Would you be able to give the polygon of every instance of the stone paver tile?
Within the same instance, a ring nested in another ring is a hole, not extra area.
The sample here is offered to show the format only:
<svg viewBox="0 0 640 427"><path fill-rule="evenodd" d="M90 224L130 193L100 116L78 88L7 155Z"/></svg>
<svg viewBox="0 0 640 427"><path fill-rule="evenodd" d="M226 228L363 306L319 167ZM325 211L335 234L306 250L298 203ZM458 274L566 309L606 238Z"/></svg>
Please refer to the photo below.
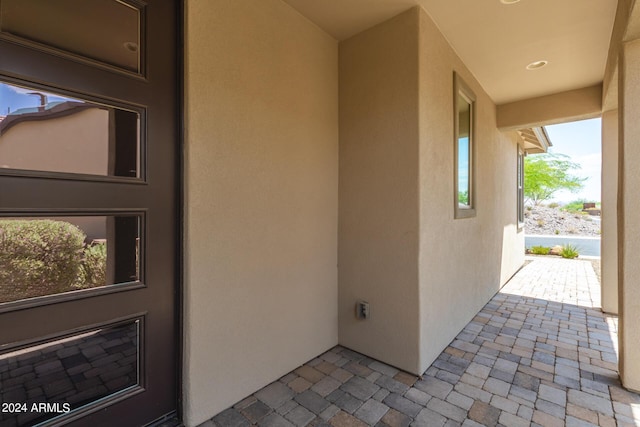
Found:
<svg viewBox="0 0 640 427"><path fill-rule="evenodd" d="M421 411L422 407L419 405L399 395L399 394L392 393L383 400L383 403L392 408L396 410L413 418Z"/></svg>
<svg viewBox="0 0 640 427"><path fill-rule="evenodd" d="M390 377L386 375L382 375L382 376L378 378L375 382L375 384L383 388L395 393L402 394L408 390L409 386Z"/></svg>
<svg viewBox="0 0 640 427"><path fill-rule="evenodd" d="M363 401L368 400L374 394L378 391L380 387L362 378L358 377L353 377L341 386L341 389L349 393L355 397Z"/></svg>
<svg viewBox="0 0 640 427"><path fill-rule="evenodd" d="M598 413L589 409L569 403L568 403L566 407L566 412L567 416L571 416L590 423L598 424Z"/></svg>
<svg viewBox="0 0 640 427"><path fill-rule="evenodd" d="M388 376L391 377L395 376L399 371L398 369L380 362L376 361L375 361L368 365L370 369L372 369L383 374Z"/></svg>
<svg viewBox="0 0 640 427"><path fill-rule="evenodd" d="M488 378L491 368L487 366L474 362L473 362L466 368L466 373L470 374L485 380Z"/></svg>
<svg viewBox="0 0 640 427"><path fill-rule="evenodd" d="M530 424L529 420L519 417L508 412L503 411L500 415L499 419L499 423L505 426L512 427L528 427Z"/></svg>
<svg viewBox="0 0 640 427"><path fill-rule="evenodd" d="M467 411L470 409L474 402L474 400L470 398L455 391L453 391L446 397L446 401L454 405Z"/></svg>
<svg viewBox="0 0 640 427"><path fill-rule="evenodd" d="M353 377L353 374L341 368L339 368L335 370L329 375L332 377L343 383L349 380L349 379Z"/></svg>
<svg viewBox="0 0 640 427"><path fill-rule="evenodd" d="M286 414L296 407L300 405L293 400L289 400L282 405L278 408L276 410L277 413L284 416Z"/></svg>
<svg viewBox="0 0 640 427"><path fill-rule="evenodd" d="M516 415L518 411L520 405L518 403L503 397L496 395L492 397L490 404L495 407L509 413Z"/></svg>
<svg viewBox="0 0 640 427"><path fill-rule="evenodd" d="M255 423L259 421L273 410L268 406L261 401L257 401L252 404L246 407L240 411L247 419L253 423Z"/></svg>
<svg viewBox="0 0 640 427"><path fill-rule="evenodd" d="M498 422L501 412L499 409L480 401L475 401L468 413L468 418L481 424L485 426L496 426Z"/></svg>
<svg viewBox="0 0 640 427"><path fill-rule="evenodd" d="M418 378L417 376L413 375L400 371L393 378L398 381L410 387L414 385Z"/></svg>
<svg viewBox="0 0 640 427"><path fill-rule="evenodd" d="M616 386L611 386L609 387L612 400L622 403L631 404L631 403L640 404L640 395L626 390Z"/></svg>
<svg viewBox="0 0 640 427"><path fill-rule="evenodd" d="M341 359L341 357L336 351L332 351L336 348L333 349L321 355L320 358L332 364L333 364Z"/></svg>
<svg viewBox="0 0 640 427"><path fill-rule="evenodd" d="M538 391L538 394L540 398L553 403L559 405L563 407L566 406L566 391L553 387L548 386L544 384L541 384Z"/></svg>
<svg viewBox="0 0 640 427"><path fill-rule="evenodd" d="M312 367L304 365L293 371L299 376L304 378L311 383L315 383L321 380L326 375Z"/></svg>
<svg viewBox="0 0 640 427"><path fill-rule="evenodd" d="M365 423L361 421L349 414L342 411L339 411L336 415L329 420L330 424L335 427L368 427Z"/></svg>
<svg viewBox="0 0 640 427"><path fill-rule="evenodd" d="M213 417L213 421L214 423L221 426L236 427L241 427L250 426L251 424L248 419L244 417L241 413L236 410L232 408L230 408Z"/></svg>
<svg viewBox="0 0 640 427"><path fill-rule="evenodd" d="M313 384L302 377L298 377L286 385L290 388L297 393L301 393L310 388Z"/></svg>
<svg viewBox="0 0 640 427"><path fill-rule="evenodd" d="M439 427L444 426L447 421L447 418L440 414L436 412L426 408L422 409L415 419L411 426L422 427Z"/></svg>
<svg viewBox="0 0 640 427"><path fill-rule="evenodd" d="M387 390L382 388L376 392L373 396L372 398L380 402L382 402L390 393L391 392Z"/></svg>
<svg viewBox="0 0 640 427"><path fill-rule="evenodd" d="M383 417L381 421L385 425L391 427L408 427L411 422L411 418L404 414L399 412L394 409L390 409Z"/></svg>
<svg viewBox="0 0 640 427"><path fill-rule="evenodd" d="M569 402L581 407L591 409L606 415L611 416L613 415L612 405L609 400L586 393L578 390L570 389L567 394Z"/></svg>
<svg viewBox="0 0 640 427"><path fill-rule="evenodd" d="M301 406L297 406L296 408L292 409L289 413L285 415L285 418L291 422L298 427L303 427L309 424L317 416L305 408Z"/></svg>
<svg viewBox="0 0 640 427"><path fill-rule="evenodd" d="M509 393L510 388L511 384L495 378L490 377L486 380L484 384L483 389L495 395L500 395L498 396L506 397Z"/></svg>
<svg viewBox="0 0 640 427"><path fill-rule="evenodd" d="M323 411L319 414L319 417L324 420L327 421L340 411L340 410L341 409L334 405L331 405L328 407Z"/></svg>
<svg viewBox="0 0 640 427"><path fill-rule="evenodd" d="M375 371L369 375L365 378L370 382L375 383L379 378L383 376L383 374L379 372Z"/></svg>
<svg viewBox="0 0 640 427"><path fill-rule="evenodd" d="M256 402L257 401L256 397L252 395L244 399L237 403L233 406L235 409L239 410L243 409Z"/></svg>
<svg viewBox="0 0 640 427"><path fill-rule="evenodd" d="M355 397L348 393L344 393L341 397L335 400L334 404L344 411L349 412L347 413L353 414L363 403L363 401Z"/></svg>
<svg viewBox="0 0 640 427"><path fill-rule="evenodd" d="M554 416L558 418L564 419L566 411L564 406L557 405L553 403L546 401L547 400L538 399L535 404L536 409L548 414Z"/></svg>
<svg viewBox="0 0 640 427"><path fill-rule="evenodd" d="M599 427L598 424L594 424L572 416L567 416L565 422L565 426L568 427Z"/></svg>
<svg viewBox="0 0 640 427"><path fill-rule="evenodd" d="M317 370L327 375L331 374L332 372L338 368L338 367L333 364L323 360L321 363L314 367Z"/></svg>
<svg viewBox="0 0 640 427"><path fill-rule="evenodd" d="M264 418L257 424L261 427L296 427L292 423L288 421L280 415L276 413L272 413ZM226 426L223 423L222 426Z"/></svg>
<svg viewBox="0 0 640 427"><path fill-rule="evenodd" d="M454 387L449 383L430 376L426 376L421 380L417 381L414 385L414 387L426 393L444 400Z"/></svg>
<svg viewBox="0 0 640 427"><path fill-rule="evenodd" d="M564 420L545 413L541 411L535 410L533 416L532 420L533 422L545 427L564 427L565 423Z"/></svg>
<svg viewBox="0 0 640 427"><path fill-rule="evenodd" d="M373 372L373 370L355 361L353 361L343 366L343 370L344 369L354 374L362 377L366 377L369 375Z"/></svg>
<svg viewBox="0 0 640 427"><path fill-rule="evenodd" d="M427 408L432 410L448 418L461 422L466 418L467 411L457 406L447 402L434 397L427 403Z"/></svg>
<svg viewBox="0 0 640 427"><path fill-rule="evenodd" d="M285 385L279 382L275 382L255 393L256 397L271 408L276 409L284 403L294 397L295 393L294 391Z"/></svg>
<svg viewBox="0 0 640 427"><path fill-rule="evenodd" d="M533 415L534 409L530 407L524 405L520 405L518 409L517 415L522 418L529 420L531 420Z"/></svg>
<svg viewBox="0 0 640 427"><path fill-rule="evenodd" d="M475 400L479 400L486 403L490 402L492 395L489 393L476 387L474 387L464 383L459 383L453 388L458 392L471 398Z"/></svg>
<svg viewBox="0 0 640 427"><path fill-rule="evenodd" d="M355 416L363 421L369 425L375 425L386 413L390 408L387 406L373 399L368 399L354 414Z"/></svg>
<svg viewBox="0 0 640 427"><path fill-rule="evenodd" d="M330 405L330 402L323 398L319 395L311 390L308 390L300 394L295 397L295 401L309 410L315 414L319 414Z"/></svg>
<svg viewBox="0 0 640 427"><path fill-rule="evenodd" d="M411 388L403 395L408 399L416 403L425 406L432 396L422 391L415 388Z"/></svg>
<svg viewBox="0 0 640 427"><path fill-rule="evenodd" d="M613 417L609 417L602 414L599 414L599 426L604 427L616 427L617 424L615 419Z"/></svg>
<svg viewBox="0 0 640 427"><path fill-rule="evenodd" d="M343 384L339 381L331 377L325 377L312 386L310 389L317 393L321 396L324 397L328 395L341 386Z"/></svg>

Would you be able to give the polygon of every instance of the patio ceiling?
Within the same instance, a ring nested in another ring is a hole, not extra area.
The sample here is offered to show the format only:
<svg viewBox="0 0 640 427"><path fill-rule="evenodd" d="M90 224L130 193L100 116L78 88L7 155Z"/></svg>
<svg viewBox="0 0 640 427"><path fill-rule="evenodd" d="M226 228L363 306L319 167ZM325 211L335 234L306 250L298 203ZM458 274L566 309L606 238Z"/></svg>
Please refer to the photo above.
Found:
<svg viewBox="0 0 640 427"><path fill-rule="evenodd" d="M456 51L497 105L501 104L591 86L602 82L617 4L616 0L522 0L512 4L505 4L499 0L284 0L336 39L343 40L416 5L420 5L427 11ZM548 60L548 66L535 70L527 70L526 65L541 60Z"/></svg>

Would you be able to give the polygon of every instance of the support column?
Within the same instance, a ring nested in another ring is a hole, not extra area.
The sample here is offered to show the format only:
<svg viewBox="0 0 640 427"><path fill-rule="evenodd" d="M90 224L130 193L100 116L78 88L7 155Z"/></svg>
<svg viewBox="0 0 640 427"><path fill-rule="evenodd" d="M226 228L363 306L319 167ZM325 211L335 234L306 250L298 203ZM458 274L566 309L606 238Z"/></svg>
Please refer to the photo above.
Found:
<svg viewBox="0 0 640 427"><path fill-rule="evenodd" d="M619 249L619 341L620 359L619 366L621 380L625 388L640 392L640 209L640 40L635 40L624 44L621 50L619 70L619 129L620 135L619 156L618 229Z"/></svg>
<svg viewBox="0 0 640 427"><path fill-rule="evenodd" d="M602 232L601 249L601 292L602 310L607 313L618 314L618 225L617 221L618 167L618 109L603 113L602 118L602 186L601 197L602 207L601 228Z"/></svg>

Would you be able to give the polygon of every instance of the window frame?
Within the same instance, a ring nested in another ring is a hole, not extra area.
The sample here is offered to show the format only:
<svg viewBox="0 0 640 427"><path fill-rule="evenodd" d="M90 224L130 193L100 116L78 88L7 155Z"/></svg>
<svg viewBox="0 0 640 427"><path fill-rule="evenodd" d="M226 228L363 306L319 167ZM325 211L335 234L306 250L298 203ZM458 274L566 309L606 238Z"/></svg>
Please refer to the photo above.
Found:
<svg viewBox="0 0 640 427"><path fill-rule="evenodd" d="M517 222L519 230L523 229L525 220L524 215L524 161L526 154L522 146L519 143L517 146L517 175L516 179L517 199Z"/></svg>
<svg viewBox="0 0 640 427"><path fill-rule="evenodd" d="M476 216L475 172L476 120L476 98L475 94L456 72L454 72L453 110L454 126L454 190L453 194L454 200L454 219L472 218ZM468 171L469 205L464 205L459 203L459 140L460 130L459 107L459 97L463 98L469 105L469 154Z"/></svg>

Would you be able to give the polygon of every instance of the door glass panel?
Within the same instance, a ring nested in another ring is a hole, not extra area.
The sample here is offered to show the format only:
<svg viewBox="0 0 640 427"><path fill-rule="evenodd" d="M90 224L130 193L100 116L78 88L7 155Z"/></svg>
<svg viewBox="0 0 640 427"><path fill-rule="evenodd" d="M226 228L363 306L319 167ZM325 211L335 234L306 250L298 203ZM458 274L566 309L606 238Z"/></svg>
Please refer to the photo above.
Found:
<svg viewBox="0 0 640 427"><path fill-rule="evenodd" d="M37 297L103 287L110 285L140 281L140 241L141 219L138 215L125 216L13 217L0 217L0 304Z"/></svg>
<svg viewBox="0 0 640 427"><path fill-rule="evenodd" d="M12 404L0 412L0 425L18 426L33 425L79 409L98 400L139 385L140 377L140 319L119 325L104 327L79 334L34 345L0 354L0 387L3 404Z"/></svg>
<svg viewBox="0 0 640 427"><path fill-rule="evenodd" d="M138 113L122 109L85 101L39 90L0 82L0 171L8 169L124 177L140 178L140 118Z"/></svg>
<svg viewBox="0 0 640 427"><path fill-rule="evenodd" d="M141 68L140 59L140 31L141 11L133 6L117 0L1 0L0 5L0 30L3 34L17 37L48 46L77 55L99 61L131 71L139 73Z"/></svg>
<svg viewBox="0 0 640 427"><path fill-rule="evenodd" d="M470 134L471 124L470 120L471 104L463 97L458 94L458 158L457 170L458 182L458 201L461 206L470 206L470 141Z"/></svg>

